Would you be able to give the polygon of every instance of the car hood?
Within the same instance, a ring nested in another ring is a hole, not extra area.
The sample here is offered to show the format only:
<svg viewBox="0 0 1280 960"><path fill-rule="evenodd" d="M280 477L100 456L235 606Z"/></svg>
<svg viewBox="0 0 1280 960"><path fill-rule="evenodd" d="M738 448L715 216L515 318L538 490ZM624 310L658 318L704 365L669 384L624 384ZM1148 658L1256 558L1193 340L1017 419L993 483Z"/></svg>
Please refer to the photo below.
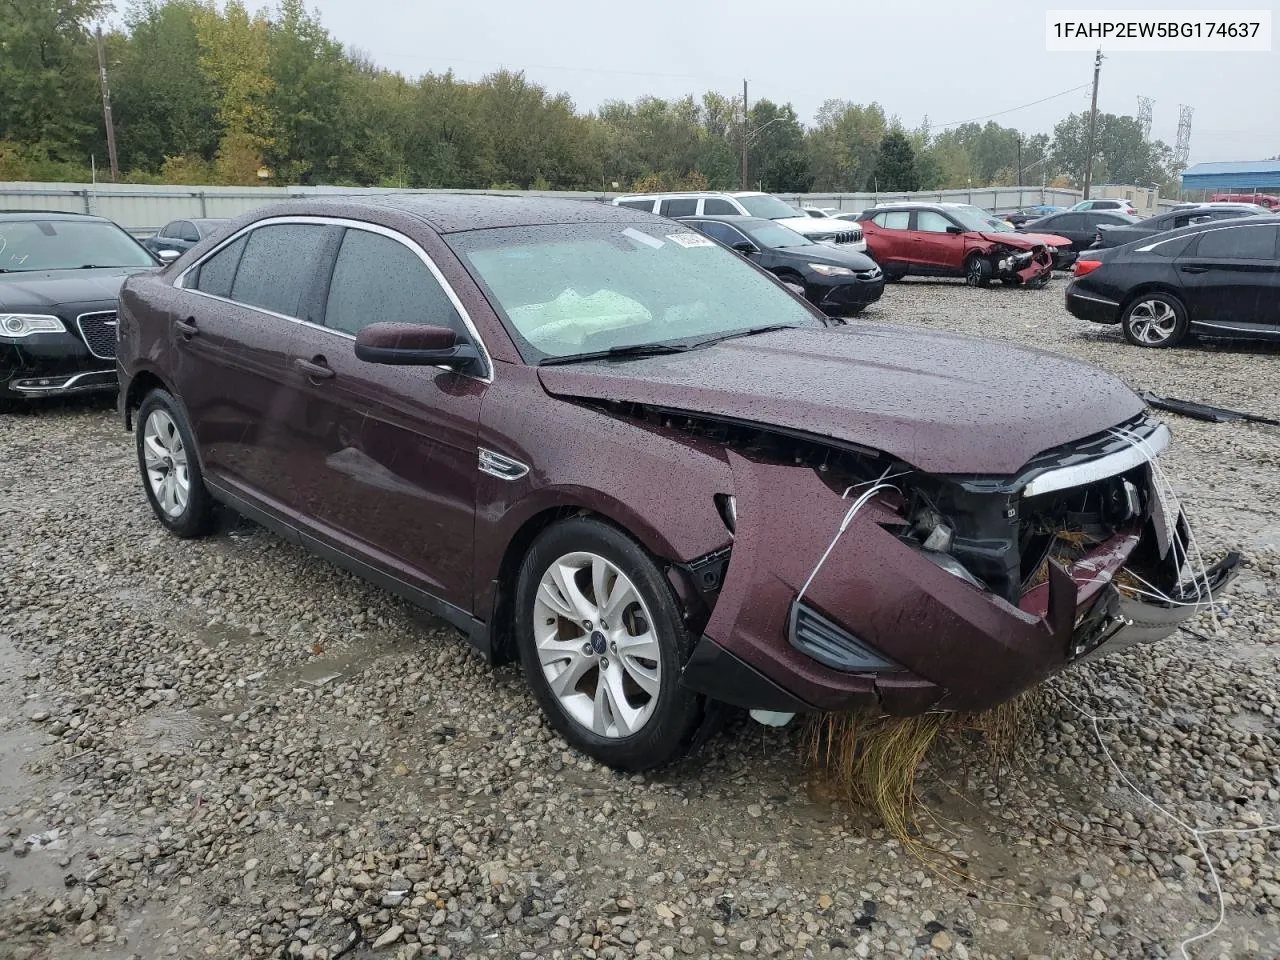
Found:
<svg viewBox="0 0 1280 960"><path fill-rule="evenodd" d="M0 274L0 310L23 311L53 307L63 304L77 304L116 299L124 280L130 275L158 268L144 267L122 267L85 270L63 270Z"/></svg>
<svg viewBox="0 0 1280 960"><path fill-rule="evenodd" d="M844 221L833 218L816 218L804 216L803 217L783 218L772 221L804 235L830 234L840 232L848 232L854 230L855 224L851 221ZM860 229L860 225L855 225Z"/></svg>
<svg viewBox="0 0 1280 960"><path fill-rule="evenodd" d="M543 388L558 397L636 403L797 431L878 450L932 473L1010 476L1040 452L1093 435L1141 413L1143 402L1119 380L1091 366L1050 354L952 334L875 324L851 323L839 328L795 329L739 338L684 353L539 368Z"/></svg>
<svg viewBox="0 0 1280 960"><path fill-rule="evenodd" d="M1038 245L1046 245L1047 242L1043 235L1020 232L1000 232L992 231L980 233L977 235L990 242L1001 244L1014 248L1024 250L1029 250Z"/></svg>
<svg viewBox="0 0 1280 960"><path fill-rule="evenodd" d="M815 243L799 247L774 248L772 252L796 261L846 267L856 271L869 270L876 266L875 262L865 254L856 251L842 249L841 247Z"/></svg>

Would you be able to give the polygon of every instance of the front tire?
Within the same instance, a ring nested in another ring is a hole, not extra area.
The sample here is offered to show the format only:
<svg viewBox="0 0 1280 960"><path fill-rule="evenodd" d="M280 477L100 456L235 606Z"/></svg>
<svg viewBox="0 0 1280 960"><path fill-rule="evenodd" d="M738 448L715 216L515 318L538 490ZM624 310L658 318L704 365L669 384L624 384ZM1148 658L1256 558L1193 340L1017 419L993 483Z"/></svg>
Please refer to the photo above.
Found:
<svg viewBox="0 0 1280 960"><path fill-rule="evenodd" d="M157 519L172 533L182 538L196 538L211 532L215 524L214 503L204 484L192 432L181 405L166 390L154 389L145 396L138 410L136 435L137 455L146 497Z"/></svg>
<svg viewBox="0 0 1280 960"><path fill-rule="evenodd" d="M1178 345L1187 337L1188 317L1185 307L1177 297L1163 292L1149 292L1138 295L1126 307L1121 319L1122 331L1127 340L1136 346L1152 348L1168 348Z"/></svg>
<svg viewBox="0 0 1280 960"><path fill-rule="evenodd" d="M693 647L693 638L684 625L672 591L660 569L640 546L619 530L597 520L578 517L552 525L535 540L520 569L516 594L516 629L523 670L553 728L574 747L606 765L626 771L640 771L666 764L686 753L702 711L701 698L679 685L680 673Z"/></svg>
<svg viewBox="0 0 1280 960"><path fill-rule="evenodd" d="M993 271L991 262L986 256L976 253L969 256L965 262L965 280L967 285L977 287L985 287L990 284Z"/></svg>

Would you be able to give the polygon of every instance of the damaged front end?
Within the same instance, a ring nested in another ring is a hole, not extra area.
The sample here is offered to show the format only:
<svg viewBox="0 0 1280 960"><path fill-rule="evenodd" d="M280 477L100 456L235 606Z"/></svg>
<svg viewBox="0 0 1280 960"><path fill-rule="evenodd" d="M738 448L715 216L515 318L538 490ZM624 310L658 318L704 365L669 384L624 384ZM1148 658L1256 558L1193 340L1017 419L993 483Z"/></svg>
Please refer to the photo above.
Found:
<svg viewBox="0 0 1280 960"><path fill-rule="evenodd" d="M997 244L990 257L994 277L999 280L1027 285L1035 285L1047 282L1052 275L1054 257L1057 249L1041 244L1035 245L1029 249L1015 249L1002 244Z"/></svg>
<svg viewBox="0 0 1280 960"><path fill-rule="evenodd" d="M684 672L684 684L720 700L749 708L784 711L871 709L901 716L933 710L982 710L1003 702L1068 665L1166 636L1200 610L1236 570L1238 554L1208 568L1198 565L1190 529L1154 458L1169 442L1168 428L1143 416L1100 434L1039 455L1012 477L929 475L879 454L790 438L736 438L727 445L736 490L721 502L721 513L735 533L732 548L704 562L702 635Z"/></svg>

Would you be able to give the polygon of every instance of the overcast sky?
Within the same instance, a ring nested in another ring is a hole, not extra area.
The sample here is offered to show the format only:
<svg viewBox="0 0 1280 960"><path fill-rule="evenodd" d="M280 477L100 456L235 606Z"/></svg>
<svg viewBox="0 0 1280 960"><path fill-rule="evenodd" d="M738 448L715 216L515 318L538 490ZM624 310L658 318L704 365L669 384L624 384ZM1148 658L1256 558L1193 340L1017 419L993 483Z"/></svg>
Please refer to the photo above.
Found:
<svg viewBox="0 0 1280 960"><path fill-rule="evenodd" d="M647 0L641 4L590 0L473 0L309 0L338 41L365 51L378 63L412 76L451 69L463 79L474 80L497 68L520 69L552 91L566 91L583 111L611 98L631 99L648 94L669 98L711 89L740 94L743 77L750 81L750 97L792 103L805 124L828 97L879 103L912 128L927 114L933 127L998 113L992 120L1030 132L1048 132L1068 112L1088 110L1088 88L1021 109L1010 109L1091 82L1092 54L1045 52L1045 10L1069 8L1217 8L1225 1L1178 2L1035 0L806 0L802 3L712 0ZM1152 135L1174 145L1180 103L1194 107L1190 161L1259 159L1280 154L1276 104L1280 86L1280 53L1118 53L1103 62L1099 110L1135 115L1140 94L1155 98ZM1270 10L1279 29L1275 0L1232 0L1230 6Z"/></svg>

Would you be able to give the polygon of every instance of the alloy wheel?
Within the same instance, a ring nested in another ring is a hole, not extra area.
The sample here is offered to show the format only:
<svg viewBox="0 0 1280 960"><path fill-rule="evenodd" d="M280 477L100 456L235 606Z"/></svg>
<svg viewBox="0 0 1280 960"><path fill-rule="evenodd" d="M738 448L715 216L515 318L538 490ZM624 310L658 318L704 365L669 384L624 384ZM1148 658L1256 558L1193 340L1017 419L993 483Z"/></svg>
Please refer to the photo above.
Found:
<svg viewBox="0 0 1280 960"><path fill-rule="evenodd" d="M1173 335L1177 324L1177 313L1170 304L1162 300L1150 299L1136 303L1130 312L1129 325L1134 337L1142 343L1155 346L1164 343Z"/></svg>
<svg viewBox="0 0 1280 960"><path fill-rule="evenodd" d="M166 515L176 518L181 516L186 509L190 498L190 481L188 456L176 423L164 409L155 409L148 416L143 428L143 449L146 475L152 494Z"/></svg>
<svg viewBox="0 0 1280 960"><path fill-rule="evenodd" d="M614 563L590 551L563 555L549 565L539 582L533 612L535 650L547 684L567 716L602 738L617 739L634 735L648 722L657 704L662 681L660 647L650 613L632 581Z"/></svg>

